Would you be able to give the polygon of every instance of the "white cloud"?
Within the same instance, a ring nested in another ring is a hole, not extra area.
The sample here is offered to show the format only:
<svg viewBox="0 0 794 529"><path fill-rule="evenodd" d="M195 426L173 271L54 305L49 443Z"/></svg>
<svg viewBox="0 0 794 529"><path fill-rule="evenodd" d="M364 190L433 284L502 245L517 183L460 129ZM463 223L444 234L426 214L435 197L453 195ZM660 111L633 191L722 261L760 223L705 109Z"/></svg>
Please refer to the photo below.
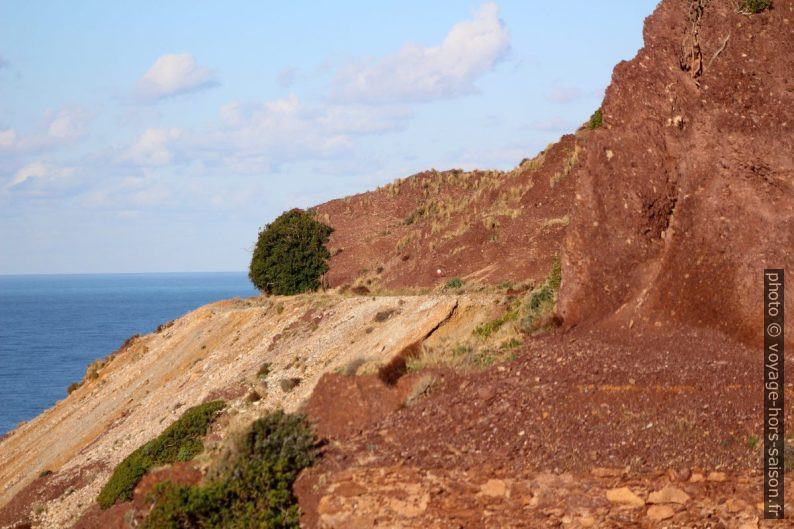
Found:
<svg viewBox="0 0 794 529"><path fill-rule="evenodd" d="M498 6L494 3L488 3L481 6L472 19L454 25L441 44L432 48L413 43L404 45L401 50L393 55L354 62L340 69L334 81L333 88L335 96L341 100L377 103L407 101L424 101L465 95L475 91L474 81L480 76L492 69L509 51L509 32L504 22L499 19Z"/></svg>
<svg viewBox="0 0 794 529"><path fill-rule="evenodd" d="M175 141L181 138L183 134L181 130L175 128L165 129L149 128L140 135L135 142L120 158L124 161L130 161L143 166L153 166L166 165L172 162L173 158L173 153L168 146Z"/></svg>
<svg viewBox="0 0 794 529"><path fill-rule="evenodd" d="M16 172L12 180L6 185L6 189L11 189L31 181L38 181L44 184L50 183L71 176L74 172L74 168L57 168L46 165L39 161L27 164Z"/></svg>
<svg viewBox="0 0 794 529"><path fill-rule="evenodd" d="M91 116L89 112L80 107L65 107L56 112L48 111L45 115L45 123L43 127L27 135L19 135L15 129L8 129L0 131L0 153L7 153L13 155L19 155L44 152L78 140L86 134Z"/></svg>
<svg viewBox="0 0 794 529"><path fill-rule="evenodd" d="M153 65L143 76L139 82L138 88L140 95L146 99L155 100L195 91L213 86L217 83L214 72L198 65L194 57L188 53L167 54L158 58Z"/></svg>
<svg viewBox="0 0 794 529"><path fill-rule="evenodd" d="M408 108L336 104L306 104L293 94L285 98L252 105L233 102L220 107L220 120L204 132L197 133L184 141L182 147L191 152L185 158L200 162L206 166L222 165L238 173L261 173L275 170L283 163L333 158L350 153L355 143L354 136L380 134L401 129L412 115Z"/></svg>
<svg viewBox="0 0 794 529"><path fill-rule="evenodd" d="M49 124L47 134L53 138L64 140L75 139L84 135L86 131L87 123L89 116L88 112L81 108L77 107L61 109L54 117Z"/></svg>

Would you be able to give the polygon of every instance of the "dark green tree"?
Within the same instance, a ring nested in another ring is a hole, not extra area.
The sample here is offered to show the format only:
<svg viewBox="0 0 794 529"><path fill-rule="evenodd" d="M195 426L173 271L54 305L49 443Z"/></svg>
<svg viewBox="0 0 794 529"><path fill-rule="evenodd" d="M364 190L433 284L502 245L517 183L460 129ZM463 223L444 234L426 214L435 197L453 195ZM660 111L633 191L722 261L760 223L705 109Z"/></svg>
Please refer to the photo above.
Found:
<svg viewBox="0 0 794 529"><path fill-rule="evenodd" d="M311 214L299 209L293 209L284 213L260 231L249 269L249 277L256 288L263 292L280 295L290 295L319 289L321 276L328 270L327 260L331 257L325 245L333 229L314 218Z"/></svg>

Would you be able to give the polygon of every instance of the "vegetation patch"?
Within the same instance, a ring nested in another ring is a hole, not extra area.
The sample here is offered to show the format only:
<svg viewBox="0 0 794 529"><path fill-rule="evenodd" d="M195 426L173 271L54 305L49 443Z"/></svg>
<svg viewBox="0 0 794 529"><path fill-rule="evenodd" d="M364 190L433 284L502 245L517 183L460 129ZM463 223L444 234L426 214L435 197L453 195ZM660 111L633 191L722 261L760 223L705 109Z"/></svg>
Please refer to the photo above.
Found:
<svg viewBox="0 0 794 529"><path fill-rule="evenodd" d="M459 289L463 287L463 281L459 278L456 277L451 279L446 282L445 287L447 289Z"/></svg>
<svg viewBox="0 0 794 529"><path fill-rule="evenodd" d="M738 11L743 14L755 14L760 13L773 7L773 0L741 0L738 6Z"/></svg>
<svg viewBox="0 0 794 529"><path fill-rule="evenodd" d="M591 116L586 125L589 129L593 130L599 128L603 125L603 120L602 109L598 108Z"/></svg>
<svg viewBox="0 0 794 529"><path fill-rule="evenodd" d="M321 285L320 279L328 270L327 260L331 257L325 245L334 229L314 219L313 215L298 209L294 209L284 213L260 231L249 269L249 277L256 288L263 292L280 295L290 295L317 290Z"/></svg>
<svg viewBox="0 0 794 529"><path fill-rule="evenodd" d="M97 499L101 508L106 509L121 501L131 500L135 487L149 469L155 466L189 460L203 450L202 438L219 412L224 406L224 401L213 401L187 409L181 417L156 438L143 445L132 453L116 467L112 476L102 489Z"/></svg>
<svg viewBox="0 0 794 529"><path fill-rule="evenodd" d="M165 482L156 486L148 499L155 504L144 524L144 529L246 529L250 528L283 529L299 529L299 509L291 488L300 471L314 463L316 456L314 433L303 415L287 415L281 411L276 411L254 422L244 436L240 438L237 459L225 473L206 484L189 486Z"/></svg>
<svg viewBox="0 0 794 529"><path fill-rule="evenodd" d="M520 310L520 302L516 303L514 302L508 311L501 316L491 321L479 325L474 329L473 333L481 338L486 339L498 331L507 323L518 319Z"/></svg>
<svg viewBox="0 0 794 529"><path fill-rule="evenodd" d="M511 339L502 343L499 350L506 351L512 350L521 346L523 342L515 338L511 338Z"/></svg>
<svg viewBox="0 0 794 529"><path fill-rule="evenodd" d="M416 221L421 219L425 216L426 212L426 208L419 206L410 213L406 218L404 222L407 225L413 225Z"/></svg>
<svg viewBox="0 0 794 529"><path fill-rule="evenodd" d="M530 292L526 299L523 309L524 314L520 326L523 332L531 334L551 329L556 325L553 319L553 314L556 307L557 292L561 283L561 266L559 258L555 258L550 271L545 281Z"/></svg>
<svg viewBox="0 0 794 529"><path fill-rule="evenodd" d="M488 347L475 346L468 344L459 344L453 348L439 347L423 350L421 353L406 360L406 370L411 373L439 367L463 370L480 370L491 366L505 359L505 355Z"/></svg>

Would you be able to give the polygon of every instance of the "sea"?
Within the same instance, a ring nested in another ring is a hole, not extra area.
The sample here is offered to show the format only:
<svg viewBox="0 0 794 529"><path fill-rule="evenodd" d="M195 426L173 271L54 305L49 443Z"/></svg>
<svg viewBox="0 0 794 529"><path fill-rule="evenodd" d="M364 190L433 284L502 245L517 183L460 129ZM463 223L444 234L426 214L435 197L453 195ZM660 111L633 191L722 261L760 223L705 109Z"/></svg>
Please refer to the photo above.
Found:
<svg viewBox="0 0 794 529"><path fill-rule="evenodd" d="M0 275L0 436L21 422L31 419L67 395L66 388L70 383L82 380L89 363L116 350L129 336L152 332L159 324L167 322L209 302L236 297L247 297L258 295L244 272L216 273L49 275Z"/></svg>

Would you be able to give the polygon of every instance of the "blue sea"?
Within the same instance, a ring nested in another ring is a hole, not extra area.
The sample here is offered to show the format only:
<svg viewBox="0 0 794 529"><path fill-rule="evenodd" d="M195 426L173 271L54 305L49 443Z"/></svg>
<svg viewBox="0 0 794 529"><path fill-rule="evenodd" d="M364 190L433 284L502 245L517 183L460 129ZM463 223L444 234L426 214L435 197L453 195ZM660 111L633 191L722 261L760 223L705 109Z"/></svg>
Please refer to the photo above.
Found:
<svg viewBox="0 0 794 529"><path fill-rule="evenodd" d="M149 333L159 325L209 302L235 297L247 297L257 295L244 272L234 273L58 275L0 276L0 435L15 427L19 422L31 419L66 396L66 387L72 382L81 380L89 363L114 351L131 335Z"/></svg>

